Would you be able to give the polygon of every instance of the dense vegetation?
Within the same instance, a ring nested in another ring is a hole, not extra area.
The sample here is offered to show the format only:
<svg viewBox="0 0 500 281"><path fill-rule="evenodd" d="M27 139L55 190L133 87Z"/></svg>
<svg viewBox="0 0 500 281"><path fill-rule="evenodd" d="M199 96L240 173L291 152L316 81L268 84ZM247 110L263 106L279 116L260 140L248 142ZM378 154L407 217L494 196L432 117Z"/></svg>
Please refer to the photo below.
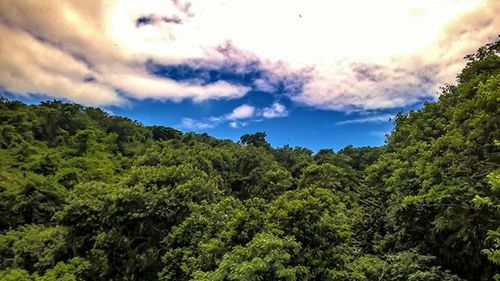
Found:
<svg viewBox="0 0 500 281"><path fill-rule="evenodd" d="M122 117L111 116L99 109L54 101L29 106L19 102L2 99L0 105L0 280L301 280L500 280L500 46L499 42L482 47L475 55L466 57L467 65L458 77L457 84L445 86L438 102L426 103L421 110L395 117L395 128L381 148L356 148L349 146L336 153L328 149L313 152L301 147L271 148L264 133L246 134L237 142L215 139L205 134L183 133L174 129L160 126L147 127Z"/></svg>

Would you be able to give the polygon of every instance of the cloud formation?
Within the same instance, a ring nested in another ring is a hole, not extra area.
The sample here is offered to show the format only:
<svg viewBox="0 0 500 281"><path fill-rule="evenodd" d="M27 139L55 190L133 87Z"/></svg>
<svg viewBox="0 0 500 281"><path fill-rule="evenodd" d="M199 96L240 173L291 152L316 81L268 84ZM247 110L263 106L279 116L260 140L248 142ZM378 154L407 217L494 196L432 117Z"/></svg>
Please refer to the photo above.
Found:
<svg viewBox="0 0 500 281"><path fill-rule="evenodd" d="M117 105L126 103L128 98L143 99L148 98L178 100L188 98L198 101L209 99L241 97L248 91L247 87L220 81L203 86L189 83L178 82L171 79L157 77L147 72L145 63L149 56L159 56L157 51L148 52L147 42L159 40L167 47L168 40L154 36L148 26L137 28L136 23L137 19L153 12L162 12L176 18L183 19L191 17L189 5L178 2L153 1L146 5L141 6L135 1L63 1L7 1L0 1L0 35L2 39L0 43L0 85L9 91L21 94L40 93L92 105ZM122 36L127 36L137 42L146 42L143 46L134 46L133 42L123 42ZM171 29L160 25L159 29ZM166 17L160 17L167 24ZM153 16L152 21L157 18Z"/></svg>
<svg viewBox="0 0 500 281"><path fill-rule="evenodd" d="M436 97L439 86L446 82L453 82L464 63L462 58L484 44L495 39L500 27L500 1L434 1L430 3L416 0L391 2L365 1L273 1L259 0L247 1L225 0L216 2L199 0L141 1L128 0L92 1L70 1L3 0L0 4L0 85L8 91L20 94L38 93L92 105L124 105L132 99L183 100L231 99L241 97L251 90L258 90L286 96L297 103L318 108L345 111L358 111L399 107ZM260 112L263 118L281 117L287 114L278 104ZM186 124L196 127L200 125L188 120ZM184 77L178 73L179 69L186 71Z"/></svg>
<svg viewBox="0 0 500 281"><path fill-rule="evenodd" d="M203 120L197 120L190 118L183 118L181 124L177 125L181 128L196 130L211 129L225 123L232 128L236 129L246 126L252 122L258 122L264 119L284 117L288 116L288 111L284 105L276 102L269 107L265 107L260 109L250 105L244 104L235 108L229 113L219 116L212 116Z"/></svg>

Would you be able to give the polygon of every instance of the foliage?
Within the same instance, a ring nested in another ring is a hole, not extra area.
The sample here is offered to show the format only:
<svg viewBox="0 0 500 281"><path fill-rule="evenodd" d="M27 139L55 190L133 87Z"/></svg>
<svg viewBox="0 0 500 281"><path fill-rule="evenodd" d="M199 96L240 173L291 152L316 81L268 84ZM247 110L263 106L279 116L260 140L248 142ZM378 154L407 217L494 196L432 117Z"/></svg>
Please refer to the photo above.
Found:
<svg viewBox="0 0 500 281"><path fill-rule="evenodd" d="M401 251L417 247L422 254L437 256L436 262L470 280L489 280L499 268L487 261L481 250L487 247L488 243L485 239L489 230L497 229L500 224L500 210L487 202L498 202L498 191L489 187L487 175L499 167L500 149L494 142L500 139L500 72L499 41L481 48L478 54L467 57L467 66L458 77L459 84L445 86L438 102L425 104L421 110L396 116L396 128L389 136L383 153L368 171L370 182L386 200L385 229L378 231L385 236L384 242L386 249Z"/></svg>
<svg viewBox="0 0 500 281"><path fill-rule="evenodd" d="M395 127L381 148L346 146L337 153L330 149L321 149L315 153L307 148L285 146L275 149L268 143L264 132L243 135L238 143L216 139L206 134L184 133L172 128L160 126L145 126L129 119L110 115L102 110L58 101L47 101L34 106L0 98L0 264L0 280L270 280L424 280L429 281L500 280L500 41L482 47L477 53L466 57L467 64L454 85L446 85L438 101L426 103L421 110L395 116Z"/></svg>

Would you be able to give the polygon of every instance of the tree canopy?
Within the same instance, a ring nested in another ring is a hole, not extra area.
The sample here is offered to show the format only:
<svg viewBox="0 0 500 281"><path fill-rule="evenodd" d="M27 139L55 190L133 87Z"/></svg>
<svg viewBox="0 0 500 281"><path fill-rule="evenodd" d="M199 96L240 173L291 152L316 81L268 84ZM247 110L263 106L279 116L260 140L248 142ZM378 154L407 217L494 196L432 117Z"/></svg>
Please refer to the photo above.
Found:
<svg viewBox="0 0 500 281"><path fill-rule="evenodd" d="M47 101L33 106L1 98L0 106L0 280L296 280L427 280L500 280L500 41L482 47L477 53L466 57L466 65L454 85L445 85L438 100L426 103L420 110L398 114L394 121L395 127L382 147L346 147L337 152L327 148L314 152L306 148L286 146L274 148L267 141L265 132L243 135L239 142L216 139L206 134L186 133L164 126L145 126L130 119L111 115L99 109L57 101Z"/></svg>

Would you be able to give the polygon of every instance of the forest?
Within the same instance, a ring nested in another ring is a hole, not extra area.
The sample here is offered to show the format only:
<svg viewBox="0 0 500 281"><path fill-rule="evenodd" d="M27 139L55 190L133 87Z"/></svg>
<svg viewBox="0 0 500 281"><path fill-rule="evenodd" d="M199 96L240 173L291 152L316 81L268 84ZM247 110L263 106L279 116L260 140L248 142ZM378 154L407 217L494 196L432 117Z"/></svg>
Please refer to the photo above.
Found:
<svg viewBox="0 0 500 281"><path fill-rule="evenodd" d="M33 105L1 98L0 106L0 281L44 280L211 280L408 280L417 281L500 280L500 41L481 47L475 54L465 57L466 65L453 85L443 85L439 100L425 103L420 110L398 114L393 121L395 127L381 147L346 147L336 152L329 148L315 152L303 147L271 147L264 132L243 135L238 143L162 126L145 126L133 120L108 114L100 109L57 101L48 101Z"/></svg>

